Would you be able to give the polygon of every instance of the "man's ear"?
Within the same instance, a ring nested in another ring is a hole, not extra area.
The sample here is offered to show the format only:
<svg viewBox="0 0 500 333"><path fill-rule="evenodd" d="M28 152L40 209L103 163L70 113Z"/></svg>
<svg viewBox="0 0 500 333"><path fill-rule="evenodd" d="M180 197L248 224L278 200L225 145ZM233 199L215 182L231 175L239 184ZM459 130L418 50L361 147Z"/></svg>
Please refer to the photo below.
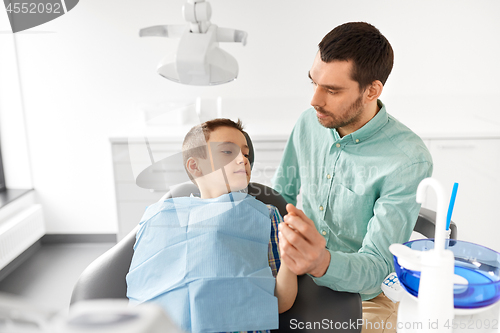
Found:
<svg viewBox="0 0 500 333"><path fill-rule="evenodd" d="M365 93L365 102L368 103L375 101L379 98L383 90L383 85L380 80L375 80L366 88Z"/></svg>
<svg viewBox="0 0 500 333"><path fill-rule="evenodd" d="M187 171L191 174L193 178L197 178L203 176L203 174L198 162L195 158L191 157L186 161L186 167Z"/></svg>

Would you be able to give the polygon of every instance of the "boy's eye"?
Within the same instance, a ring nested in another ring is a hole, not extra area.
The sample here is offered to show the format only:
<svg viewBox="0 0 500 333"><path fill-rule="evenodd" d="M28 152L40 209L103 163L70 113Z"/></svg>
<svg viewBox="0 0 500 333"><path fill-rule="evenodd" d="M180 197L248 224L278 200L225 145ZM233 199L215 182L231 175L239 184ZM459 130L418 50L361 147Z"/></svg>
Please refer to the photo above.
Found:
<svg viewBox="0 0 500 333"><path fill-rule="evenodd" d="M244 154L244 156L248 159L249 158L249 154Z"/></svg>
<svg viewBox="0 0 500 333"><path fill-rule="evenodd" d="M223 154L228 154L226 155L232 154L232 151L231 151L225 150L227 151L222 151Z"/></svg>

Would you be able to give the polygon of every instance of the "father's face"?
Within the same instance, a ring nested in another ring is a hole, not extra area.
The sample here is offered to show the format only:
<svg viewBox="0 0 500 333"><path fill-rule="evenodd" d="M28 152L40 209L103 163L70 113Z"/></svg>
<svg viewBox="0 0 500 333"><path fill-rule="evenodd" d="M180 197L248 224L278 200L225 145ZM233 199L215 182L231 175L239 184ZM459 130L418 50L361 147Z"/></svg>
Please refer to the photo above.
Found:
<svg viewBox="0 0 500 333"><path fill-rule="evenodd" d="M352 132L359 128L361 118L364 110L363 93L359 91L359 86L357 82L351 79L352 61L335 61L327 63L322 61L318 51L312 67L309 73L314 89L314 93L310 104L316 109L318 120L324 127L337 129L340 135L344 135Z"/></svg>

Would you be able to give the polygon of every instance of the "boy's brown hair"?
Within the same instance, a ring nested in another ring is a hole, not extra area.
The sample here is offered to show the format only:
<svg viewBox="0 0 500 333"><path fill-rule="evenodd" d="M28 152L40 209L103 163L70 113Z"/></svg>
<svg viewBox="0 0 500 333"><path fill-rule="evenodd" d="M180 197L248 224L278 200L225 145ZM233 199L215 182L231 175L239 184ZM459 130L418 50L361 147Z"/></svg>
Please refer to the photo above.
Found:
<svg viewBox="0 0 500 333"><path fill-rule="evenodd" d="M187 169L186 164L189 158L194 157L205 159L208 157L207 148L207 143L210 137L210 133L221 127L229 127L234 128L240 131L244 134L243 125L240 119L236 122L226 118L216 118L195 126L186 134L182 145L183 165L190 179L195 182L192 176Z"/></svg>

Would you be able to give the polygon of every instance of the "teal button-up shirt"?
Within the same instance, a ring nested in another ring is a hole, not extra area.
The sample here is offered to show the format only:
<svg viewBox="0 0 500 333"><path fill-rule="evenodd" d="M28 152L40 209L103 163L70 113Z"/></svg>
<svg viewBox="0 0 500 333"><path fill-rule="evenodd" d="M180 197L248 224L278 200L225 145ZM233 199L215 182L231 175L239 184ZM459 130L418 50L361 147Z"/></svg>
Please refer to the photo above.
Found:
<svg viewBox="0 0 500 333"><path fill-rule="evenodd" d="M388 249L391 244L408 241L417 219L420 206L416 201L416 192L419 182L432 174L432 158L422 140L408 128L387 113L384 105L378 100L380 110L368 123L356 131L341 138L336 130L323 127L318 121L315 110L311 108L302 114L296 124L287 143L280 165L272 181L274 189L281 193L289 203L296 204L296 196L301 192L304 213L314 221L317 229L326 239L331 258L330 264L324 276L315 279L316 283L336 290L360 293L363 300L371 299L381 292L380 286L384 278L394 270L392 255Z"/></svg>

